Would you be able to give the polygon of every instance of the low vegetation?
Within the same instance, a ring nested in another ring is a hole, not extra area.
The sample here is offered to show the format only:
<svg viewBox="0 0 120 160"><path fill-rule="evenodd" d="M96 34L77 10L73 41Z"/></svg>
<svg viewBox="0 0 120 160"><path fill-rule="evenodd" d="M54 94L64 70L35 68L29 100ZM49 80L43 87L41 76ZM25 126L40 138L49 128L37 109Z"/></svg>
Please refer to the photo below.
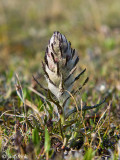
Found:
<svg viewBox="0 0 120 160"><path fill-rule="evenodd" d="M120 55L120 18L119 1L105 0L106 1L89 0L85 1L81 0L74 1L70 3L66 0L62 1L56 0L51 2L47 0L42 1L35 0L35 3L22 0L20 1L13 0L13 4L7 0L0 2L0 11L1 15L0 22L0 155L1 159L21 159L36 160L53 159L58 160L62 159L71 160L77 159L84 160L98 159L99 160L109 159L116 160L120 159L120 67L119 63ZM68 95L70 95L68 109L61 112L60 108L62 103L56 99L55 94L48 89L48 85L44 76L45 74L42 68L42 61L44 61L45 51L48 42L54 31L58 30L62 33L71 41L72 45L76 50L79 60L76 71L76 75L82 74L77 79L74 84L73 89L69 91Z"/></svg>

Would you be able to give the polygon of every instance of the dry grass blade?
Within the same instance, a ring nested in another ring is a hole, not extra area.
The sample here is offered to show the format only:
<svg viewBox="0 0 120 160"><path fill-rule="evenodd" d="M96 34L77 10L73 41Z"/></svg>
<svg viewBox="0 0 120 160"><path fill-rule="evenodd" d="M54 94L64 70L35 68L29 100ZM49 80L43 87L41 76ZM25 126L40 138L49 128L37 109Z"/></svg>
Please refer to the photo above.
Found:
<svg viewBox="0 0 120 160"><path fill-rule="evenodd" d="M20 99L22 100L24 107L25 121L26 123L27 121L27 115L26 106L24 100L23 90L20 82L18 74L16 72L15 76L16 80L15 88L16 86L16 91ZM26 124L26 131L27 129L27 122Z"/></svg>
<svg viewBox="0 0 120 160"><path fill-rule="evenodd" d="M0 118L7 113L11 111L13 112L13 110L8 110L4 112L3 112L0 117Z"/></svg>
<svg viewBox="0 0 120 160"><path fill-rule="evenodd" d="M71 93L69 91L65 90L65 91L69 93L69 94L73 99L75 103L76 111L79 112L79 110L75 99Z"/></svg>
<svg viewBox="0 0 120 160"><path fill-rule="evenodd" d="M24 118L26 117L22 115L18 115L6 113L3 115L14 117Z"/></svg>
<svg viewBox="0 0 120 160"><path fill-rule="evenodd" d="M39 111L36 105L33 104L33 103L26 99L25 102L26 106L30 107L34 112L34 113L36 117L39 121L41 125L42 129L44 129L43 119L44 117L44 113Z"/></svg>
<svg viewBox="0 0 120 160"><path fill-rule="evenodd" d="M39 115L41 118L44 114L38 110L37 106L35 105L31 102L29 100L25 99L25 102L26 106L30 107L32 110L38 114L39 114Z"/></svg>
<svg viewBox="0 0 120 160"><path fill-rule="evenodd" d="M60 140L61 141L62 141L62 137L60 135L56 134L52 134L51 137L52 138L56 138Z"/></svg>
<svg viewBox="0 0 120 160"><path fill-rule="evenodd" d="M109 110L111 103L110 103L106 110L103 112L96 126L97 130L96 128L96 134L100 128L101 128L105 121L105 119L102 125L100 126L99 127L100 122L103 118L107 111L108 110Z"/></svg>
<svg viewBox="0 0 120 160"><path fill-rule="evenodd" d="M29 91L30 90L42 98L43 100L48 101L50 100L46 100L48 99L43 95L31 87L28 87Z"/></svg>
<svg viewBox="0 0 120 160"><path fill-rule="evenodd" d="M24 99L22 87L17 73L15 75L16 80L15 78L15 86L17 94L24 104Z"/></svg>

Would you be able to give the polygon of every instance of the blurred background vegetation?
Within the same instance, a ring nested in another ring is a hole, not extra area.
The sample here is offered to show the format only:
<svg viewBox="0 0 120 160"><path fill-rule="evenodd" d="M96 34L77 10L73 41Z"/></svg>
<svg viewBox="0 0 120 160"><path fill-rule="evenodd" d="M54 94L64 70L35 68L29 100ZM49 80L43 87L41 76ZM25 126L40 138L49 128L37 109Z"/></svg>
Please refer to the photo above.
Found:
<svg viewBox="0 0 120 160"><path fill-rule="evenodd" d="M46 47L50 38L54 31L58 30L67 37L67 39L71 41L72 47L76 49L79 55L80 59L79 64L80 68L87 68L87 73L90 77L90 81L89 83L93 81L98 82L98 80L102 83L106 84L110 86L116 86L120 90L119 79L120 47L120 17L119 0L85 0L77 0L73 1L67 0L25 0L1 0L0 3L0 74L1 76L0 81L4 81L3 75L7 75L7 78L12 77L15 72L23 75L22 79L28 82L32 79L32 74L35 74L37 72L41 72L41 62L44 56Z"/></svg>

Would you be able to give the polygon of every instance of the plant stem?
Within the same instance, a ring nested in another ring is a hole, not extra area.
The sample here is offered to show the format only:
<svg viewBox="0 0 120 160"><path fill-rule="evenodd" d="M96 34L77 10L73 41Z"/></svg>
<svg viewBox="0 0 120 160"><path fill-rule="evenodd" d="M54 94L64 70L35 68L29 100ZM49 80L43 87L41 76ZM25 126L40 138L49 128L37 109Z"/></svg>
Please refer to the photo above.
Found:
<svg viewBox="0 0 120 160"><path fill-rule="evenodd" d="M63 126L62 121L63 119L62 120L60 115L60 120L59 120L59 129L60 129L60 133L61 133L61 135L64 141L64 134L63 134L62 126ZM62 117L62 118L64 118Z"/></svg>

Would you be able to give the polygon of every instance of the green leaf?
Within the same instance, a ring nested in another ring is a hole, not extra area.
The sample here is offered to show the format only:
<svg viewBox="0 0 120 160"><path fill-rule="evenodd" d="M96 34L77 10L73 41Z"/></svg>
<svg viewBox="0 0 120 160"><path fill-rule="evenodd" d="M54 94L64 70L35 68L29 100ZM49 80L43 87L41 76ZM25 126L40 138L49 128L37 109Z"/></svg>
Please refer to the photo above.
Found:
<svg viewBox="0 0 120 160"><path fill-rule="evenodd" d="M47 127L45 125L45 143L44 144L45 152L49 152L50 148L50 138Z"/></svg>
<svg viewBox="0 0 120 160"><path fill-rule="evenodd" d="M104 46L109 49L113 49L115 46L115 40L112 38L107 38L104 42Z"/></svg>
<svg viewBox="0 0 120 160"><path fill-rule="evenodd" d="M38 128L34 128L32 131L32 140L35 145L36 145L40 142L39 133L37 129Z"/></svg>
<svg viewBox="0 0 120 160"><path fill-rule="evenodd" d="M88 96L86 92L85 91L82 95L82 101L85 102L87 101L87 98Z"/></svg>
<svg viewBox="0 0 120 160"><path fill-rule="evenodd" d="M82 160L92 160L92 157L93 159L95 152L91 149L93 148L89 148L86 152L84 156L84 159Z"/></svg>

